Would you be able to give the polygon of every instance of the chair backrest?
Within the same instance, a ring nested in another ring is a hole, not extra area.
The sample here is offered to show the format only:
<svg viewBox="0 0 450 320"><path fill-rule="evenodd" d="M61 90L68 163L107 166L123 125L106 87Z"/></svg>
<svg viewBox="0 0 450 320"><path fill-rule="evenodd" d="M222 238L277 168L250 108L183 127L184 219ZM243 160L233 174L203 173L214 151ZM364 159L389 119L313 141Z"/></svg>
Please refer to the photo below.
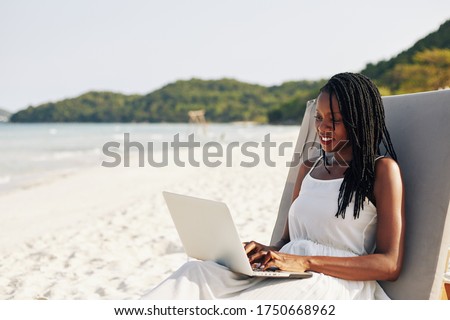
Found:
<svg viewBox="0 0 450 320"><path fill-rule="evenodd" d="M439 299L443 273L446 269L445 260L450 242L450 121L450 89L430 92L384 97L387 126L397 155L405 186L405 209L406 219L405 254L402 272L398 280L394 282L379 282L391 299ZM305 159L318 151L314 149L316 138L314 124L314 115L315 101L310 101L307 107L296 146L294 163L298 158ZM280 238L285 223L299 166L290 169L279 209L278 217L272 237L272 244Z"/></svg>

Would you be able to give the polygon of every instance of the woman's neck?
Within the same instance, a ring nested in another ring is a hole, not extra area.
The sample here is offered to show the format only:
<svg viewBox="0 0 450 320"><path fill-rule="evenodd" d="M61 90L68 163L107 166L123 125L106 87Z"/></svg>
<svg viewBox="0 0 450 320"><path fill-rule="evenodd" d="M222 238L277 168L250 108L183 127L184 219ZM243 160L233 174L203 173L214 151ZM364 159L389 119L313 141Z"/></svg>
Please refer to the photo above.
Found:
<svg viewBox="0 0 450 320"><path fill-rule="evenodd" d="M342 155L338 153L334 153L332 157L331 158L331 162L340 166L348 167L349 166L352 159L352 155Z"/></svg>

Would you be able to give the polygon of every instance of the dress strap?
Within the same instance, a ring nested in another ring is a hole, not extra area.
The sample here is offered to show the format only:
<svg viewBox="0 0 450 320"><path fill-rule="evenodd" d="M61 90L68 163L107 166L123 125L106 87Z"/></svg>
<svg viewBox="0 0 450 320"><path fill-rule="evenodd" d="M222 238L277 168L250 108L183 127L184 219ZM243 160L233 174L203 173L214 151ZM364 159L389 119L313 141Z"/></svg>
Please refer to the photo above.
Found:
<svg viewBox="0 0 450 320"><path fill-rule="evenodd" d="M309 175L311 172L317 165L322 158L322 157L319 156L315 161L313 165L311 167L308 172Z"/></svg>
<svg viewBox="0 0 450 320"><path fill-rule="evenodd" d="M381 158L382 158L386 157L383 155L381 155L377 157L376 156L375 161L376 161Z"/></svg>

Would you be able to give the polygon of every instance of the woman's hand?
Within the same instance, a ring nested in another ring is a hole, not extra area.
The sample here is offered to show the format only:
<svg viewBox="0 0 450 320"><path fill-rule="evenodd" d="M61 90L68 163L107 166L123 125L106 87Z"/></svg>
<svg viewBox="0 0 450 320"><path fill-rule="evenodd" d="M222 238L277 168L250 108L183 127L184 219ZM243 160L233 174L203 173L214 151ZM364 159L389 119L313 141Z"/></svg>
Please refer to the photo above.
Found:
<svg viewBox="0 0 450 320"><path fill-rule="evenodd" d="M251 242L244 242L244 248L250 263L251 264L253 268L259 268L262 264L262 259L266 256L268 252L275 249L274 247L267 246L254 241L249 241Z"/></svg>
<svg viewBox="0 0 450 320"><path fill-rule="evenodd" d="M273 270L273 269L285 271L296 272L305 272L308 268L308 258L303 256L288 254L269 250L261 260L261 264L260 268L263 270Z"/></svg>
<svg viewBox="0 0 450 320"><path fill-rule="evenodd" d="M253 268L263 269L261 270L277 269L285 271L300 272L304 272L307 268L307 258L302 256L295 255L282 253L278 251L276 247L266 246L254 241L244 243L245 250L251 264Z"/></svg>

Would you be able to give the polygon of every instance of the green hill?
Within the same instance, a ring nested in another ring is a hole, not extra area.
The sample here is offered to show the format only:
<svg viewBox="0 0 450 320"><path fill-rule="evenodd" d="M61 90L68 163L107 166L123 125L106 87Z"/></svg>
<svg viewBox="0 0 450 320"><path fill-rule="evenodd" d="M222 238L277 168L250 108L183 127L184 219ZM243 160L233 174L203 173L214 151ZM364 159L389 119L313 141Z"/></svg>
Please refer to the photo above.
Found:
<svg viewBox="0 0 450 320"><path fill-rule="evenodd" d="M188 111L201 109L205 110L207 121L215 122L248 121L279 123L300 123L307 101L316 97L320 88L324 84L325 80L309 81L293 81L270 87L242 82L232 79L210 80L193 79L177 81L145 95L127 95L110 92L89 92L78 97L44 104L35 107L31 106L12 115L9 121L16 122L188 122ZM382 94L408 93L432 90L450 86L450 20L440 26L438 30L418 41L411 47L389 60L367 65L361 72L374 80L380 88Z"/></svg>
<svg viewBox="0 0 450 320"><path fill-rule="evenodd" d="M127 111L129 104L141 96L135 95L124 95L119 93L107 92L88 92L78 97L55 102L51 102L40 105L36 107L31 106L26 109L13 114L10 119L11 122L124 122L129 121L129 116Z"/></svg>
<svg viewBox="0 0 450 320"><path fill-rule="evenodd" d="M379 85L395 90L396 85L392 84L392 79L391 74L397 65L415 64L414 58L417 54L428 49L450 49L450 19L440 26L438 30L417 41L412 47L400 53L396 56L388 60L383 60L375 64L369 63L361 72L375 81Z"/></svg>
<svg viewBox="0 0 450 320"><path fill-rule="evenodd" d="M287 82L279 86L266 87L260 85L250 84L231 79L209 80L192 79L190 80L176 81L144 96L135 95L129 96L117 93L107 92L89 92L78 97L27 108L14 114L10 120L14 122L187 122L189 110L205 109L207 121L217 122L246 121L267 122L269 112L290 101L294 98L302 97L313 89L316 93L322 82L310 81Z"/></svg>
<svg viewBox="0 0 450 320"><path fill-rule="evenodd" d="M266 88L262 86L245 83L230 79L214 80L208 80L192 79L188 81L177 81L138 99L133 102L131 108L134 114L133 121L162 122L188 122L188 111L200 109L204 109L206 113L206 117L209 121L220 122L225 122L241 120L261 120L265 114L265 110L276 102L273 96L268 94Z"/></svg>
<svg viewBox="0 0 450 320"><path fill-rule="evenodd" d="M232 79L208 80L192 79L188 81L177 81L134 101L132 109L135 115L134 121L148 121L152 122L169 121L185 122L189 119L187 114L189 110L205 109L207 120L215 122L246 121L266 122L269 111L276 108L285 103L289 102L292 98L314 89L317 93L318 82L308 81L288 82L278 86L268 87L240 82Z"/></svg>

